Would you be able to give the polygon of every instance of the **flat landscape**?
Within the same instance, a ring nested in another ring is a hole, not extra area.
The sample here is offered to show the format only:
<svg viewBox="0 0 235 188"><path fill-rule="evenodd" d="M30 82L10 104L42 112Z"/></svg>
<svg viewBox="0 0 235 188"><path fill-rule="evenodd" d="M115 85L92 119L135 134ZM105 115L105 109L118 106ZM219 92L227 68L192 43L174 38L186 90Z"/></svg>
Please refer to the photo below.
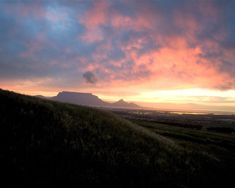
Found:
<svg viewBox="0 0 235 188"><path fill-rule="evenodd" d="M223 166L225 174L227 172L231 179L234 172L235 166L235 115L221 115L205 114L201 115L181 114L172 114L169 112L143 111L139 110L132 110L120 111L116 110L115 113L116 113L136 124L145 128L155 133L163 136L170 139L180 146L187 150L194 152L199 152L212 158L219 162Z"/></svg>
<svg viewBox="0 0 235 188"><path fill-rule="evenodd" d="M188 149L192 151L199 151L223 163L227 166L227 170L230 169L234 169L235 165L234 161L235 157L235 115L221 115L205 114L201 115L181 114L172 114L169 112L164 112L133 110L115 110L114 112L136 124L149 130L150 131L163 136L170 139L182 147Z"/></svg>

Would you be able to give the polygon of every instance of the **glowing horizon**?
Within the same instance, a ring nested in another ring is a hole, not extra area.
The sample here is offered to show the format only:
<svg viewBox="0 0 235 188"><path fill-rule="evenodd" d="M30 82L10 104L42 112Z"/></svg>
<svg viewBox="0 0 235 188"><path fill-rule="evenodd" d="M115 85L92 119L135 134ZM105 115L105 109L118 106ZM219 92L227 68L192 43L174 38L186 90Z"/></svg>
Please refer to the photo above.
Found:
<svg viewBox="0 0 235 188"><path fill-rule="evenodd" d="M230 113L235 113L235 90L228 90L224 91L218 90L212 90L196 88L191 89L187 89L165 90L156 91L154 92L142 93L139 95L122 97L124 96L115 96L105 95L98 93L92 93L103 100L109 102L114 102L118 100L123 99L129 102L133 102L139 105L144 108L148 108L160 110L165 110L178 111L176 110L191 112L203 112L207 111L210 112L214 112L218 111ZM31 91L12 90L18 92L22 94L32 95L33 96L37 95L41 95L49 97L56 96L60 91L47 92L43 91ZM66 91L85 92L91 92L93 91L83 90L76 91L78 90L68 90Z"/></svg>
<svg viewBox="0 0 235 188"><path fill-rule="evenodd" d="M197 106L206 106L208 110L213 109L235 111L235 16L234 11L235 1L200 0L196 1L178 0L174 1L166 0L149 0L145 1L127 0L89 0L76 2L56 1L14 2L2 1L0 8L0 22L3 28L0 32L1 43L0 48L0 88L11 90L26 94L52 96L63 90L82 92L90 92L105 100L115 101L121 98L154 107L158 104L171 108L185 108L185 104L191 104L187 108L194 110Z"/></svg>

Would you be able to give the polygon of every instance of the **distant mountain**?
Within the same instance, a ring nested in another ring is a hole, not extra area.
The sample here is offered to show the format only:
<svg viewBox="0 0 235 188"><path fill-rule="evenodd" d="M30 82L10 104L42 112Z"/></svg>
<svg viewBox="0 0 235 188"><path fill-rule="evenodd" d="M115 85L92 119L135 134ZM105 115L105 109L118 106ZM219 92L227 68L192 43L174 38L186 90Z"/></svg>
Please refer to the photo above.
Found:
<svg viewBox="0 0 235 188"><path fill-rule="evenodd" d="M116 107L129 108L139 108L141 107L133 103L130 103L126 102L122 99L114 103L112 103L112 106Z"/></svg>
<svg viewBox="0 0 235 188"><path fill-rule="evenodd" d="M81 105L88 106L109 107L107 108L130 108L132 109L141 108L141 107L133 103L130 103L126 102L122 99L116 102L112 103L106 102L102 100L98 97L97 96L90 93L71 92L69 91L61 91L63 92L59 92L58 95L50 98L52 100L63 102L67 102L68 103ZM40 96L38 97L42 98L42 96Z"/></svg>
<svg viewBox="0 0 235 188"><path fill-rule="evenodd" d="M89 106L106 106L107 104L107 103L103 101L96 96L90 93L81 93L75 92L61 91L63 92L59 92L57 96L50 98L53 100L57 101L70 103L75 104Z"/></svg>

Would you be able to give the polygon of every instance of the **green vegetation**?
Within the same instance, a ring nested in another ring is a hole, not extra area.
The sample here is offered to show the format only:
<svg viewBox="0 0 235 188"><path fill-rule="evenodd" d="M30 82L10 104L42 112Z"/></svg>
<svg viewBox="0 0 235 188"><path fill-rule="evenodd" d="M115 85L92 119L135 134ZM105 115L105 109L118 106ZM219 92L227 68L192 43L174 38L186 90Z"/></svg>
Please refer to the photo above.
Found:
<svg viewBox="0 0 235 188"><path fill-rule="evenodd" d="M164 125L151 124L139 121L133 122L123 119L113 113L86 107L54 102L33 97L25 96L2 90L0 90L0 139L1 144L0 161L2 179L9 183L24 183L50 185L59 183L68 185L75 184L88 187L92 185L101 186L121 187L125 186L138 187L204 187L208 186L219 187L229 185L234 168L234 137L224 137L218 134L210 134L209 140L220 138L222 143L228 147L224 148L225 154L221 157L221 148L215 151L219 153L218 155L210 152L217 143L210 143L207 149L199 150L208 142L195 142L195 140L201 140L205 135L201 134L191 133L169 128ZM225 155L230 162L224 163ZM170 136L175 133L176 136Z"/></svg>

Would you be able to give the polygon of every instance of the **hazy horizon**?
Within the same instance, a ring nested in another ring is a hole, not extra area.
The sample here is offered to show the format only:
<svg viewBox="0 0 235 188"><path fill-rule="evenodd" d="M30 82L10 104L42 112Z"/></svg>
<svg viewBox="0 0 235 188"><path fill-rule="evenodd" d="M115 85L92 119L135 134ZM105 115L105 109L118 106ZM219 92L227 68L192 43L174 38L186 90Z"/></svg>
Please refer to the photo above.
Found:
<svg viewBox="0 0 235 188"><path fill-rule="evenodd" d="M98 97L102 100L106 102L112 103L122 99L127 102L131 102L136 104L140 106L142 109L147 110L165 111L181 113L180 112L190 113L207 114L211 113L216 114L225 114L223 115L230 114L235 114L235 110L232 105L231 108L227 108L229 107L227 106L218 105L220 106L213 105L215 106L209 106L205 104L201 103L200 104L196 103L174 103L170 102L166 103L160 102L159 103L155 102L155 103L139 101L129 100L127 98L120 96L120 97L113 100L101 97L95 93L91 93L91 95L92 94ZM39 96L41 95L45 97L51 97L55 96L60 92L64 91L66 90L61 90L51 95L45 95L38 93L30 94L23 92L19 93L34 96ZM84 92L68 90L66 91L72 92L85 93L89 93L91 92L87 92L83 91ZM16 92L18 91L13 91Z"/></svg>
<svg viewBox="0 0 235 188"><path fill-rule="evenodd" d="M235 16L234 12L235 1L199 0L178 0L174 1L166 0L149 0L145 1L127 0L110 1L112 0L65 1L2 1L0 3L0 23L2 24L0 32L0 88L30 95L37 95L52 96L63 90L92 93L107 101L116 101L122 98L145 107L175 110L193 111L198 110L235 112Z"/></svg>

